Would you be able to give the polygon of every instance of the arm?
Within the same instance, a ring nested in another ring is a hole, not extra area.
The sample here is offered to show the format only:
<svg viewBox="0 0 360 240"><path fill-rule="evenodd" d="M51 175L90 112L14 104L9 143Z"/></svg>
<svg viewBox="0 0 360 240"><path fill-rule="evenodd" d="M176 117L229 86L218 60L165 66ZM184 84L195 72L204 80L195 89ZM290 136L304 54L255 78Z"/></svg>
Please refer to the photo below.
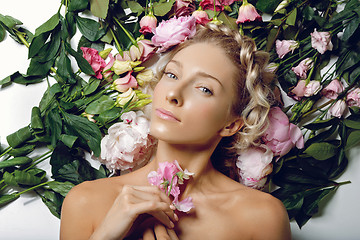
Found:
<svg viewBox="0 0 360 240"><path fill-rule="evenodd" d="M175 216L169 198L155 186L123 186L120 192L106 210L106 214L101 220L99 225L94 230L93 223L94 219L101 218L95 215L104 214L95 211L104 207L98 205L102 203L101 198L106 198L106 195L94 199L93 194L100 194L89 191L84 191L84 188L75 189L70 192L66 198L63 207L61 230L60 236L62 239L122 239L127 235L137 217L142 214L147 213L151 215L164 225L170 228L174 227Z"/></svg>

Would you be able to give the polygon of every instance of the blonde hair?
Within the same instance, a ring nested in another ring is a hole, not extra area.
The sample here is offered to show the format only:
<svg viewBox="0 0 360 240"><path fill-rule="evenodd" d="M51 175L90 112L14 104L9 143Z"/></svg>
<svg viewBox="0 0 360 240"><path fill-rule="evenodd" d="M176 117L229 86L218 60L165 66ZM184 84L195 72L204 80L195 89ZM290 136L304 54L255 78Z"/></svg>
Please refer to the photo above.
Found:
<svg viewBox="0 0 360 240"><path fill-rule="evenodd" d="M255 42L249 37L240 35L238 31L235 31L224 25L218 25L209 23L205 26L198 25L197 31L194 37L177 46L173 49L159 62L155 78L160 79L163 73L167 63L171 60L176 53L188 46L195 43L209 43L221 48L233 63L237 70L234 75L236 91L234 95L238 96L234 101L232 109L233 114L242 118L244 125L235 135L229 138L223 138L213 155L212 160L215 167L222 172L232 175L229 171L231 168L235 169L235 163L234 154L239 150L247 148L254 145L258 145L260 136L264 133L268 125L268 120L267 116L272 102L273 96L270 84L273 78L273 74L265 70L269 58L269 54L265 52L257 50Z"/></svg>

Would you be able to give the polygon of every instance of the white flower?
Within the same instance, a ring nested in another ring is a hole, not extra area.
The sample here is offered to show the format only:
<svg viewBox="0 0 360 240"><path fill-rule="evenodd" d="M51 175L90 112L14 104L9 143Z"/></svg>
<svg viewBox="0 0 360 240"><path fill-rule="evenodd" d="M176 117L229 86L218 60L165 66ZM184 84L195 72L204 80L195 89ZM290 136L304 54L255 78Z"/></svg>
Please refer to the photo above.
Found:
<svg viewBox="0 0 360 240"><path fill-rule="evenodd" d="M122 115L121 118L123 122L116 123L108 129L108 134L101 140L101 151L100 162L106 165L106 166L110 171L131 169L142 164L147 162L151 156L156 142L154 138L149 135L149 128L150 124L141 111L134 112L130 111Z"/></svg>

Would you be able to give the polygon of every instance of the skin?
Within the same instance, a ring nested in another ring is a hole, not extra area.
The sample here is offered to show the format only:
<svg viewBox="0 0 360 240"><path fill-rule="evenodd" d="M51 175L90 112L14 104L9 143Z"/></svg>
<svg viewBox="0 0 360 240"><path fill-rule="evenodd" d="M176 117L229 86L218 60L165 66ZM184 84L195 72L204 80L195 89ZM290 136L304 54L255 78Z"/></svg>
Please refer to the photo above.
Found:
<svg viewBox="0 0 360 240"><path fill-rule="evenodd" d="M211 155L222 137L233 135L242 127L241 118L232 115L230 111L234 97L233 86L234 66L220 48L207 43L198 43L189 46L176 54L171 62L166 66L165 73L156 87L154 93L151 127L151 134L159 140L156 154L153 160L143 168L122 176L82 183L70 191L63 204L60 239L123 239L126 235L133 239L142 238L146 240L159 239L290 239L290 230L288 217L285 209L280 201L268 194L246 187L215 170L210 161ZM190 195L196 208L187 214L174 211L167 196L155 187L149 185L147 178L148 172L158 169L158 163L176 159L183 168L195 173L194 177L187 181L186 186L181 192L180 201Z"/></svg>

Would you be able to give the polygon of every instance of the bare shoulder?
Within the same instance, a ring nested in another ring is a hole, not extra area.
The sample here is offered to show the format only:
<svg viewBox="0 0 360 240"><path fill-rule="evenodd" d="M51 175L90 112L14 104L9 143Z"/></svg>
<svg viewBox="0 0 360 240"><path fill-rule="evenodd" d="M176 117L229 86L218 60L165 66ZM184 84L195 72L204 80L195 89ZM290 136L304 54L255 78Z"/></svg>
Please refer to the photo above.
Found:
<svg viewBox="0 0 360 240"><path fill-rule="evenodd" d="M233 216L246 225L247 229L251 230L252 239L291 239L290 226L287 212L282 202L270 194L253 189L242 186L237 192L236 203L233 207L234 212L239 212Z"/></svg>

